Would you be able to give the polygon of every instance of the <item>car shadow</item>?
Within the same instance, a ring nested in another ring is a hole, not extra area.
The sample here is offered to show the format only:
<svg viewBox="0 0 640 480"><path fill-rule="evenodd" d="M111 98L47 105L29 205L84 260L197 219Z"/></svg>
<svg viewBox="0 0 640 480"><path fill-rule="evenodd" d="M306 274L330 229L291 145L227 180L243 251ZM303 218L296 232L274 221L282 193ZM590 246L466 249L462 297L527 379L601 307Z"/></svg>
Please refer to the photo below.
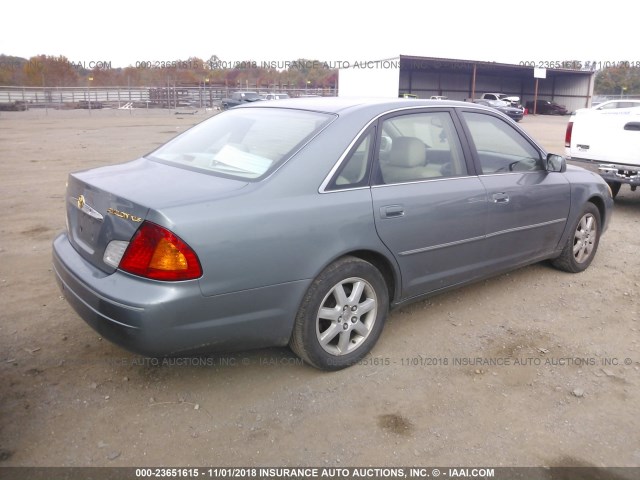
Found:
<svg viewBox="0 0 640 480"><path fill-rule="evenodd" d="M617 210L623 209L627 211L633 211L637 212L640 207L640 190L632 191L627 185L623 185L619 193L615 199L614 215Z"/></svg>

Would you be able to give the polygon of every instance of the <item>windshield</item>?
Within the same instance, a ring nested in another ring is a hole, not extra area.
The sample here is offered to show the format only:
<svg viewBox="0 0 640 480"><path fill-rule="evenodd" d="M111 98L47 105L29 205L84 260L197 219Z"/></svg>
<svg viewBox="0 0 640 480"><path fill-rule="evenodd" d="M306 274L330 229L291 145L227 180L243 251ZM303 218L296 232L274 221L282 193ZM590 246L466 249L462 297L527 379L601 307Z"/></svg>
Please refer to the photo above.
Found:
<svg viewBox="0 0 640 480"><path fill-rule="evenodd" d="M321 113L288 109L260 108L242 108L221 113L189 130L147 156L149 159L233 177L251 180L265 177L293 154L332 120L334 116Z"/></svg>

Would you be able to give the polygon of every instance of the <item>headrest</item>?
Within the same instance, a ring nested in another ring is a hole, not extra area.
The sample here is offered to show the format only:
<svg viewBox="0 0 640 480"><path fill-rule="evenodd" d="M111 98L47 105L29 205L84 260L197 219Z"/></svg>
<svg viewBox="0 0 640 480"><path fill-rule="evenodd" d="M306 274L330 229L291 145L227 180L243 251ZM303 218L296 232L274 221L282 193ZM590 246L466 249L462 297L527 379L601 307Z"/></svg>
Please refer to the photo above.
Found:
<svg viewBox="0 0 640 480"><path fill-rule="evenodd" d="M389 157L389 165L397 166L407 168L423 166L426 164L425 144L419 139L415 137L398 137L393 140L392 146Z"/></svg>

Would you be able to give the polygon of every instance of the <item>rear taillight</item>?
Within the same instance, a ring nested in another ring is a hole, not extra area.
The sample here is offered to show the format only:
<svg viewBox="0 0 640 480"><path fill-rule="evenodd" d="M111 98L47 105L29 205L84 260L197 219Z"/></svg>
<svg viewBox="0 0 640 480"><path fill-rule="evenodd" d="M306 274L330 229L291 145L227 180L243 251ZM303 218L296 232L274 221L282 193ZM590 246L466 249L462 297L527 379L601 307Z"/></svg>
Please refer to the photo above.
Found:
<svg viewBox="0 0 640 480"><path fill-rule="evenodd" d="M571 142L573 123L574 122L569 122L567 125L565 136L565 146L566 148L570 148Z"/></svg>
<svg viewBox="0 0 640 480"><path fill-rule="evenodd" d="M154 223L144 222L134 235L119 264L119 268L129 273L156 280L175 281L196 279L202 275L202 270L198 259L194 251L178 237L168 230Z"/></svg>

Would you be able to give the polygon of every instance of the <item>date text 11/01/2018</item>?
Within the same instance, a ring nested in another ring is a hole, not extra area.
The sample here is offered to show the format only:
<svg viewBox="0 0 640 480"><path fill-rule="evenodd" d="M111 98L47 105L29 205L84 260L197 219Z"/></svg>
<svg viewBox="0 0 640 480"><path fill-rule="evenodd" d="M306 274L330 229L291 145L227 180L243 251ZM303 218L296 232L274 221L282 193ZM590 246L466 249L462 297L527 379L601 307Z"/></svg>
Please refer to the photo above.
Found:
<svg viewBox="0 0 640 480"><path fill-rule="evenodd" d="M627 60L615 61L598 61L596 60L580 61L573 60L567 61L524 60L519 62L517 65L538 68L561 69L579 70L583 69L592 70L598 70L606 68L640 68L640 60L635 60L631 61Z"/></svg>

